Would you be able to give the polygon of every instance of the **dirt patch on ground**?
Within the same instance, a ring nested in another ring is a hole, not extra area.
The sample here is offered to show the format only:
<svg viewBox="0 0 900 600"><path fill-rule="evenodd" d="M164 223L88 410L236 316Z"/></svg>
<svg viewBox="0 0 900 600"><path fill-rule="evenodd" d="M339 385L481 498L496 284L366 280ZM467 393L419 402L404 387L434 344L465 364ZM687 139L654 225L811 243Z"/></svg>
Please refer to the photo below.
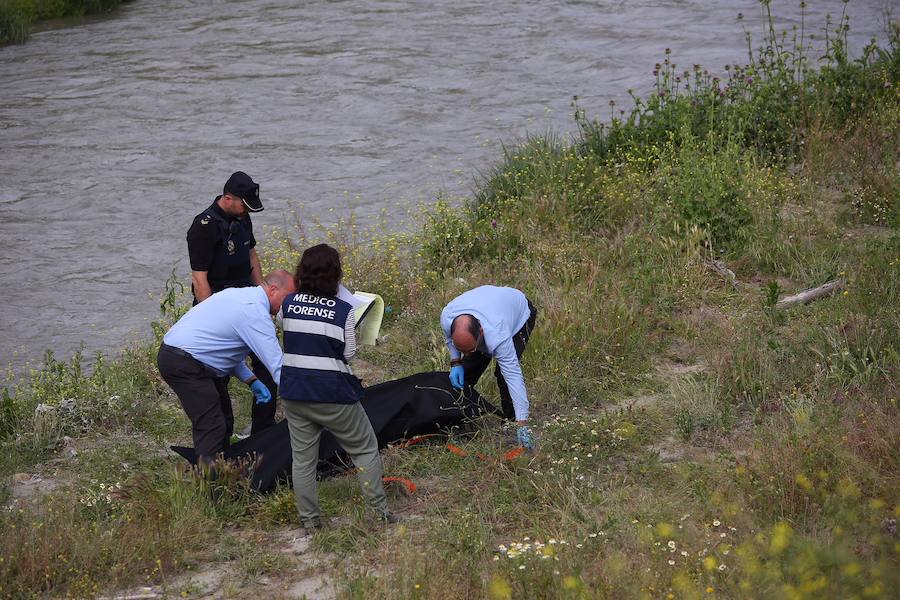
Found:
<svg viewBox="0 0 900 600"><path fill-rule="evenodd" d="M712 327L721 328L727 326L728 322L728 317L718 308L702 305L693 309L682 317L685 322L693 329L698 331Z"/></svg>
<svg viewBox="0 0 900 600"><path fill-rule="evenodd" d="M334 600L335 592L331 575L332 566L338 557L316 552L311 549L312 535L299 528L284 528L266 533L266 548L278 552L278 560L274 568L265 573L250 573L240 559L203 563L186 572L182 573L159 585L145 586L109 593L100 597L109 600L149 600L178 597L213 599L257 599L262 595L271 599Z"/></svg>
<svg viewBox="0 0 900 600"><path fill-rule="evenodd" d="M61 482L55 478L47 477L38 473L16 473L10 479L10 498L9 506L15 505L43 495L51 492L61 486Z"/></svg>
<svg viewBox="0 0 900 600"><path fill-rule="evenodd" d="M747 283L751 286L760 290L767 288L772 281L776 282L782 292L795 293L803 290L802 286L796 282L786 277L780 276L773 277L769 275L759 274L754 274Z"/></svg>
<svg viewBox="0 0 900 600"><path fill-rule="evenodd" d="M619 404L637 410L672 410L672 388L681 380L706 371L708 367L703 362L689 363L674 362L668 358L658 358L654 364L654 374L662 389L654 392L640 393L622 400ZM717 440L693 438L689 440L680 439L673 432L645 447L650 452L656 454L661 463L672 464L685 461L696 462L714 461L719 450L727 450L728 444Z"/></svg>
<svg viewBox="0 0 900 600"><path fill-rule="evenodd" d="M687 364L674 361L666 358L655 361L654 368L656 375L669 385L674 380L687 376L703 372L707 370L707 366L701 362Z"/></svg>
<svg viewBox="0 0 900 600"><path fill-rule="evenodd" d="M890 239L894 234L894 230L888 227L873 225L864 225L848 229L844 232L844 237L850 239L876 239L882 241Z"/></svg>
<svg viewBox="0 0 900 600"><path fill-rule="evenodd" d="M646 394L639 394L625 399L620 403L624 406L632 410L644 410L657 407L663 400L663 395L660 393L648 393Z"/></svg>
<svg viewBox="0 0 900 600"><path fill-rule="evenodd" d="M702 462L713 458L713 452L708 448L695 446L678 439L675 436L671 435L649 446L648 450L657 454L661 463L674 463L683 461Z"/></svg>

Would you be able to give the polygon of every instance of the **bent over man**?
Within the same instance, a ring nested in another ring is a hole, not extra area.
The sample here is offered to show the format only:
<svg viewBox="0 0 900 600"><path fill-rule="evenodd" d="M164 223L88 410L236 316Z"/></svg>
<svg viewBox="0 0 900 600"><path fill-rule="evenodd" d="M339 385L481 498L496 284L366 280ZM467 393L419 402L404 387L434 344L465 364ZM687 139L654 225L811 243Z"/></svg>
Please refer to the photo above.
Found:
<svg viewBox="0 0 900 600"><path fill-rule="evenodd" d="M497 380L503 413L507 419L517 421L517 442L528 448L533 448L533 439L527 424L529 413L529 403L521 367L519 362L536 321L537 310L522 292L514 288L485 285L465 292L450 302L442 311L440 321L451 357L450 381L454 387L474 386L490 364L492 356L496 361L495 376Z"/></svg>
<svg viewBox="0 0 900 600"><path fill-rule="evenodd" d="M285 353L280 385L283 409L288 423L293 457L292 476L296 502L303 527L311 530L322 526L316 477L321 432L323 427L330 431L353 461L367 503L380 519L393 523L396 519L388 510L382 479L383 469L376 436L368 417L360 402L363 396L362 384L353 374L349 364L356 351L355 317L351 305L337 297L342 271L339 252L325 243L305 250L297 267L295 277L299 292L284 299L282 310Z"/></svg>
<svg viewBox="0 0 900 600"><path fill-rule="evenodd" d="M246 365L245 360L250 352L255 353L274 378L280 377L282 366L282 352L271 316L277 313L285 297L295 291L294 279L288 271L278 270L268 275L259 286L227 289L194 306L165 335L157 356L158 367L163 378L176 394L192 424L193 441L199 464L211 464L228 443L233 430L233 414L227 388L219 385L221 379L233 374L250 386L258 404L274 404L270 392Z"/></svg>
<svg viewBox="0 0 900 600"><path fill-rule="evenodd" d="M246 173L239 171L232 174L225 184L221 195L217 196L209 207L195 217L187 234L188 249L192 273L192 288L195 305L207 299L213 294L229 288L257 286L263 283L260 262L255 248L256 244L249 212L260 212L264 208L259 196L259 185ZM257 433L275 424L276 403L259 404L254 403L251 409L251 433ZM255 375L269 390L273 397L277 396L276 382L255 355L251 353L251 367ZM227 394L228 376L218 382L221 394Z"/></svg>

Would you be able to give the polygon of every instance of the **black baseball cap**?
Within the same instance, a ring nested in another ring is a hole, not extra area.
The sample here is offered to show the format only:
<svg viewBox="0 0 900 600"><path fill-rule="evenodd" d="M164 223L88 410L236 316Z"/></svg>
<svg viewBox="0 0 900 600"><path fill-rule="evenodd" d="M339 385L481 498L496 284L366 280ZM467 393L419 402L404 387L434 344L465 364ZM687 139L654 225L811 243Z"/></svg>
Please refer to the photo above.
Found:
<svg viewBox="0 0 900 600"><path fill-rule="evenodd" d="M263 210L264 208L259 197L259 185L254 182L250 176L243 172L239 171L232 174L224 186L224 193L229 193L240 198L250 212L258 212Z"/></svg>

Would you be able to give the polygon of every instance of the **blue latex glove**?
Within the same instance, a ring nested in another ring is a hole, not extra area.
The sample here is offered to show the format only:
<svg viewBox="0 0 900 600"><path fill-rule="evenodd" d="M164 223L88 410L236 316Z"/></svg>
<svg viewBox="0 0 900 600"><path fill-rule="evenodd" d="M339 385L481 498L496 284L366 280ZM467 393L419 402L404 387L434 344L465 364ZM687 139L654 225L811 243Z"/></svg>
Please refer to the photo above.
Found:
<svg viewBox="0 0 900 600"><path fill-rule="evenodd" d="M534 449L534 442L532 433L530 429L527 425L523 425L518 427L517 432L517 441L519 445L525 448L530 449Z"/></svg>
<svg viewBox="0 0 900 600"><path fill-rule="evenodd" d="M271 401L272 397L270 392L266 386L262 382L257 379L250 384L250 388L256 399L256 404L265 404Z"/></svg>
<svg viewBox="0 0 900 600"><path fill-rule="evenodd" d="M451 383L453 387L460 389L464 388L464 369L462 365L456 365L451 368L449 378Z"/></svg>

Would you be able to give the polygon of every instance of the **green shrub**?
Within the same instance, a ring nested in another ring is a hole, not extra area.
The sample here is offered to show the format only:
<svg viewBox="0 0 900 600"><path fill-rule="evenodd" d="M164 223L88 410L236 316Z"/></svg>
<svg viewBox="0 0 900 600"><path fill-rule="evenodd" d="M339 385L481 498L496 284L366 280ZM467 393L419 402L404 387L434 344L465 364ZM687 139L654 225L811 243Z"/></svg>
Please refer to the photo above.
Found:
<svg viewBox="0 0 900 600"><path fill-rule="evenodd" d="M25 42L32 24L36 21L54 19L71 16L81 16L111 12L128 0L0 0L0 44Z"/></svg>
<svg viewBox="0 0 900 600"><path fill-rule="evenodd" d="M825 47L817 61L810 59L810 40L803 28L789 32L776 30L769 2L761 2L768 25L760 46L754 50L751 32L745 31L748 42L748 62L743 65L726 65L724 78L717 77L699 65L679 70L667 48L663 61L654 66L655 90L645 100L631 93L635 106L629 111L613 112L609 123L589 118L576 106L575 119L579 129L578 147L584 152L600 159L621 155L629 150L667 143L681 144L685 134L702 139L711 133L736 140L763 156L781 160L792 156L801 148L804 134L814 123L840 126L893 96L893 89L900 80L900 24L890 23L887 49L871 43L857 60L850 60L847 53L848 18L844 12L837 22L828 21L824 28Z"/></svg>
<svg viewBox="0 0 900 600"><path fill-rule="evenodd" d="M663 153L656 192L660 200L660 210L686 229L696 225L706 232L709 245L718 252L740 249L749 236L752 214L748 201L749 190L745 187L746 173L755 167L740 147L733 143L725 142L724 147L720 146L721 140L713 135L704 140L694 140L687 134L679 147L669 143Z"/></svg>

